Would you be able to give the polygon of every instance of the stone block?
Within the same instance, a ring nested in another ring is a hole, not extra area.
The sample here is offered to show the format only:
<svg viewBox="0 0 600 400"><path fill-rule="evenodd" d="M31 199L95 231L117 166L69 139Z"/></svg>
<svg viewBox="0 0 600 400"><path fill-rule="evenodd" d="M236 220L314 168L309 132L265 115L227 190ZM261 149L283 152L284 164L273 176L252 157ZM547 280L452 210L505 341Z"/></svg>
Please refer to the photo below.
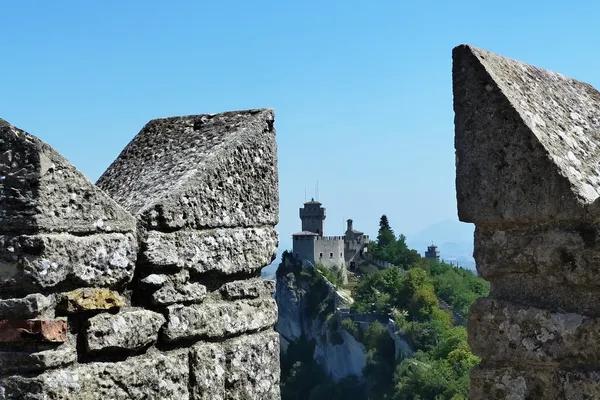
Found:
<svg viewBox="0 0 600 400"><path fill-rule="evenodd" d="M225 351L220 344L212 343L201 343L191 348L190 359L190 377L193 383L190 395L190 400L226 400L225 376L227 367L227 361L225 355Z"/></svg>
<svg viewBox="0 0 600 400"><path fill-rule="evenodd" d="M118 292L103 288L81 288L62 295L59 303L57 309L60 313L72 314L77 313L91 311L104 311L122 307L126 304L125 300Z"/></svg>
<svg viewBox="0 0 600 400"><path fill-rule="evenodd" d="M135 219L106 194L96 187L81 173L51 147L37 138L5 122L0 125L0 174L2 181L0 188L0 224L3 232L18 232L30 234L41 232L67 232L78 233L111 232L135 232L136 223Z"/></svg>
<svg viewBox="0 0 600 400"><path fill-rule="evenodd" d="M273 228L235 228L237 229L191 230L182 230L170 233L165 233L154 231L149 232L144 244L143 256L150 266L165 268L185 268L197 273L216 272L227 274L231 274L244 272L248 273L253 272L271 263L275 256L278 243L278 234Z"/></svg>
<svg viewBox="0 0 600 400"><path fill-rule="evenodd" d="M115 314L109 314L105 313L94 316L88 320L85 338L88 351L93 352L116 350L136 350L155 342L157 339L159 330L165 322L164 315L148 310L128 310Z"/></svg>
<svg viewBox="0 0 600 400"><path fill-rule="evenodd" d="M186 227L201 229L219 227L275 226L278 221L278 188L277 155L274 124L274 111L266 109L228 112L214 115L198 115L151 120L128 145L98 181L97 185L140 219L148 229L169 231Z"/></svg>
<svg viewBox="0 0 600 400"><path fill-rule="evenodd" d="M596 318L600 317L600 297L594 286L581 286L571 285L567 282L557 283L549 281L542 275L521 273L523 274L511 274L495 277L491 280L490 291L490 297L502 300L508 300L518 303L527 304L552 311L576 313Z"/></svg>
<svg viewBox="0 0 600 400"><path fill-rule="evenodd" d="M28 320L4 320L0 321L0 343L37 343L35 342L60 343L65 342L67 338L67 321L63 319L45 320L35 319Z"/></svg>
<svg viewBox="0 0 600 400"><path fill-rule="evenodd" d="M151 300L154 305L161 306L166 306L177 303L200 303L206 297L207 289L205 285L193 282L186 283L165 285L152 294L152 298Z"/></svg>
<svg viewBox="0 0 600 400"><path fill-rule="evenodd" d="M233 399L280 400L279 382L280 378L279 353L279 334L271 330L230 340L221 344L207 343L200 343L192 349L190 362L191 374L194 383L190 399L197 400L214 400Z"/></svg>
<svg viewBox="0 0 600 400"><path fill-rule="evenodd" d="M81 400L104 400L108 399L131 400L151 399L172 400L188 399L189 372L188 349L166 353L152 352L136 357L131 357L124 361L112 363L94 362L44 372L34 377L16 376L0 377L0 399L44 400L48 399Z"/></svg>
<svg viewBox="0 0 600 400"><path fill-rule="evenodd" d="M0 240L0 259L3 265L3 272L0 276L0 287L9 290L28 290L33 291L54 287L58 285L62 287L95 286L111 287L125 284L132 279L137 253L137 242L134 234L111 233L85 236L76 236L65 234L50 234L11 236L3 236Z"/></svg>
<svg viewBox="0 0 600 400"><path fill-rule="evenodd" d="M228 368L226 377L227 399L238 400L250 399L261 400L280 400L280 395L279 380L280 382L279 345L279 333L272 331L268 331L257 334L245 336L234 339L225 345Z"/></svg>
<svg viewBox="0 0 600 400"><path fill-rule="evenodd" d="M29 344L15 348L7 348L0 351L0 375L6 375L18 373L23 374L31 373L64 366L73 363L77 360L76 339L75 335L68 333L64 343L39 343Z"/></svg>
<svg viewBox="0 0 600 400"><path fill-rule="evenodd" d="M269 280L264 280L260 278L256 278L248 280L240 280L226 283L219 289L224 298L231 300L246 298L271 297L275 291L275 281Z"/></svg>
<svg viewBox="0 0 600 400"><path fill-rule="evenodd" d="M600 120L596 117L600 106L600 94L590 85L470 46L462 45L453 50L453 86L455 119L456 183L459 217L462 221L480 223L529 224L545 221L585 221L591 213L598 216L598 205L594 204L600 193L600 161L595 150L600 144L600 139L593 133L600 131Z"/></svg>
<svg viewBox="0 0 600 400"><path fill-rule="evenodd" d="M54 309L56 305L56 300L54 296L47 296L37 293L28 295L22 298L13 298L0 300L0 319L34 319L40 317L54 318Z"/></svg>
<svg viewBox="0 0 600 400"><path fill-rule="evenodd" d="M164 340L170 342L178 340L193 338L221 338L259 330L274 326L277 320L277 307L275 301L269 297L249 300L239 300L231 302L206 302L187 306L179 305L174 305L167 307L167 324L163 332Z"/></svg>
<svg viewBox="0 0 600 400"><path fill-rule="evenodd" d="M469 342L474 353L484 359L496 362L504 361L556 365L600 365L600 320L583 316L581 314L553 312L537 308L489 298L480 298L472 305L468 320Z"/></svg>
<svg viewBox="0 0 600 400"><path fill-rule="evenodd" d="M566 282L575 285L600 285L600 266L598 254L600 254L600 241L596 242L596 237L600 237L600 231L595 227L565 227L547 228L499 229L492 227L481 226L476 228L474 254L480 275L489 280L494 276L505 275L511 273L536 273L542 275L548 280L562 284Z"/></svg>

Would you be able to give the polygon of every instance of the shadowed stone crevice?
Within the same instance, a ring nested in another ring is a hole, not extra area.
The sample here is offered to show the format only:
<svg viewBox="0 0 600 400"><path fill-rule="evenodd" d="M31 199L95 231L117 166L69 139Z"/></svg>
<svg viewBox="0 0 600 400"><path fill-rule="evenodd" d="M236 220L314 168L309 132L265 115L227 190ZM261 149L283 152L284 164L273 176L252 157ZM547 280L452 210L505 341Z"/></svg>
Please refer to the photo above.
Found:
<svg viewBox="0 0 600 400"><path fill-rule="evenodd" d="M470 46L462 45L453 50L453 78L458 215L461 221L475 223L474 252L478 273L491 283L489 298L478 299L470 309L468 321L469 342L474 353L482 358L481 364L472 371L470 399L563 399L600 398L600 325L600 248L598 244L600 180L600 93L587 84Z"/></svg>

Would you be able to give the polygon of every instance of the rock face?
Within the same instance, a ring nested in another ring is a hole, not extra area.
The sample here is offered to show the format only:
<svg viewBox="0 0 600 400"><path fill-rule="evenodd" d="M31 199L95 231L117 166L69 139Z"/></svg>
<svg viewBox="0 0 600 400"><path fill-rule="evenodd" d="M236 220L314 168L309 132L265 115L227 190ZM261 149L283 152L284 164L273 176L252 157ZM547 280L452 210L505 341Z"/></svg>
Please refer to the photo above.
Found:
<svg viewBox="0 0 600 400"><path fill-rule="evenodd" d="M587 84L470 46L458 46L453 53L453 77L458 214L461 221L475 223L475 257L479 274L491 282L490 297L478 300L471 308L468 322L469 340L474 352L482 358L482 363L471 373L471 399L579 399L600 397L600 355L598 351L600 304L598 256L600 249L598 220L600 189L600 93Z"/></svg>
<svg viewBox="0 0 600 400"><path fill-rule="evenodd" d="M118 157L95 186L48 145L4 121L0 120L0 337L0 399L48 399L279 399L279 335L273 330L278 314L273 298L274 283L260 280L260 270L273 261L279 238L274 228L278 221L278 178L273 110L261 109L218 114L168 118L150 121Z"/></svg>

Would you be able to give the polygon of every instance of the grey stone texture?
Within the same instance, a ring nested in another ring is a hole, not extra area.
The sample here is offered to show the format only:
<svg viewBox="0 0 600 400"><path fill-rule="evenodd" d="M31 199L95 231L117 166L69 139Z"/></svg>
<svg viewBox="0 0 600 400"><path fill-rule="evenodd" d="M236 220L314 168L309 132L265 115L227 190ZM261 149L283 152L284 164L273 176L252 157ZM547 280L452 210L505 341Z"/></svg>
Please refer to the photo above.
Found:
<svg viewBox="0 0 600 400"><path fill-rule="evenodd" d="M175 305L167 307L167 324L163 332L165 340L169 342L192 338L214 338L229 337L246 332L262 330L274 326L277 321L277 307L274 299L268 298L260 298L248 300L238 300L231 302L206 302L189 306Z"/></svg>
<svg viewBox="0 0 600 400"><path fill-rule="evenodd" d="M197 229L231 227L276 226L278 219L278 188L277 157L273 110L267 109L228 112L214 115L195 115L151 120L128 145L98 181L97 185L140 219L148 229L168 231L185 227Z"/></svg>
<svg viewBox="0 0 600 400"><path fill-rule="evenodd" d="M587 84L470 46L464 45L453 49L453 82L455 118L456 182L459 219L476 224L474 254L479 274L491 282L490 297L476 301L470 311L468 324L469 342L474 353L482 358L482 364L471 372L471 399L579 399L600 397L600 354L597 350L600 339L600 284L598 228L600 185L600 93Z"/></svg>
<svg viewBox="0 0 600 400"><path fill-rule="evenodd" d="M136 350L157 341L159 331L165 322L165 317L161 314L152 311L140 309L142 310L131 310L123 311L117 314L111 314L105 313L97 315L89 319L85 338L88 351L93 352L112 350Z"/></svg>
<svg viewBox="0 0 600 400"><path fill-rule="evenodd" d="M40 317L45 317L54 318L54 309L56 305L56 300L54 296L47 296L37 293L33 294L30 294L22 298L13 298L0 300L0 320L5 319L32 319Z"/></svg>
<svg viewBox="0 0 600 400"><path fill-rule="evenodd" d="M170 233L150 231L144 242L143 257L147 260L149 267L188 269L196 273L202 273L216 271L226 274L231 274L244 272L250 273L270 264L274 259L278 244L278 234L272 227L267 228L246 228L203 230L181 230Z"/></svg>
<svg viewBox="0 0 600 400"><path fill-rule="evenodd" d="M262 109L151 120L126 148L94 186L53 149L36 138L0 119L0 332L4 344L0 350L0 399L48 400L136 399L279 399L279 336L273 330L277 317L273 283L259 280L260 269L273 261L278 244L278 173L273 110Z"/></svg>
<svg viewBox="0 0 600 400"><path fill-rule="evenodd" d="M252 335L238 338L219 344L203 344L195 346L191 354L191 375L194 382L191 398L195 400L254 399L276 400L280 398L279 387L279 335L273 330Z"/></svg>
<svg viewBox="0 0 600 400"><path fill-rule="evenodd" d="M95 186L63 157L48 145L37 138L10 124L0 125L0 178L3 182L0 186L0 230L5 233L16 232L23 234L60 232L83 233L110 232L131 232L135 230L135 219L107 195Z"/></svg>

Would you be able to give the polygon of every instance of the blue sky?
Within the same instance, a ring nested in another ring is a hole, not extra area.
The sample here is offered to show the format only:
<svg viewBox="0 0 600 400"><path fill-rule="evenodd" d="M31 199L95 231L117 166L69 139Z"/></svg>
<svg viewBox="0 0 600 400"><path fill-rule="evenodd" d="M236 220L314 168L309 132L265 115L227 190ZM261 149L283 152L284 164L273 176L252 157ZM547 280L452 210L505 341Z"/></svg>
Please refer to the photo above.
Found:
<svg viewBox="0 0 600 400"><path fill-rule="evenodd" d="M262 107L275 108L279 148L282 247L290 246L289 234L299 229L298 211L307 189L310 198L318 179L321 200L328 209L327 234L341 234L345 219L352 217L357 228L375 236L380 214L387 214L394 230L410 235L440 221L456 219L451 78L451 49L458 44L468 43L574 77L600 87L600 23L600 3L593 1L561 2L555 1L336 1L171 1L132 0L76 1L6 1L2 8L0 79L0 117L47 141L94 181L150 118Z"/></svg>

